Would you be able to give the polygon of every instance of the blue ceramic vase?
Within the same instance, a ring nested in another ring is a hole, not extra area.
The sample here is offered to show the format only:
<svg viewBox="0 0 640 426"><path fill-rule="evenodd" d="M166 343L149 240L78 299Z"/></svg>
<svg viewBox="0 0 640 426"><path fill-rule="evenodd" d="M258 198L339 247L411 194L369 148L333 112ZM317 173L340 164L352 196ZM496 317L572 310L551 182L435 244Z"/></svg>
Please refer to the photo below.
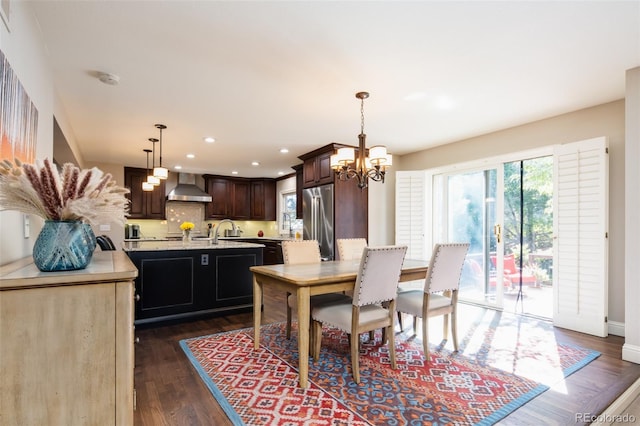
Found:
<svg viewBox="0 0 640 426"><path fill-rule="evenodd" d="M60 221L46 220L44 225L34 245L33 252L34 263L39 270L47 272L76 270L86 268L90 261L96 246L96 239L90 225L77 221Z"/></svg>

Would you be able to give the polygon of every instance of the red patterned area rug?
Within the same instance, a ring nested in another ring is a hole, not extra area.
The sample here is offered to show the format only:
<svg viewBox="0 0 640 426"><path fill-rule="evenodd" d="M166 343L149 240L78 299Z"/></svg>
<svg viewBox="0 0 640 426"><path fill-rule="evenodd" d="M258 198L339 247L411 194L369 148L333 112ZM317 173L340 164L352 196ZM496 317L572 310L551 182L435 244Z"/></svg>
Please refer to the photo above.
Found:
<svg viewBox="0 0 640 426"><path fill-rule="evenodd" d="M535 376L535 371L548 379L550 371L559 371L561 378L575 371L600 355L596 351L539 340L549 333L550 326L530 321L499 327L505 318L491 325L491 319L479 318L461 342L460 351L454 353L442 346L432 347L429 364L424 362L421 343L402 333L396 335L398 370L391 369L386 345L381 345L380 331L372 343L363 335L360 359L361 385L353 383L347 335L334 329L324 329L321 356L318 362L310 362L308 389L298 388L296 335L286 340L283 322L261 327L261 345L259 350L253 350L252 328L182 340L181 346L207 386L235 425L490 425L498 421L546 390L549 386L526 376ZM528 338L518 338L524 327L528 330Z"/></svg>

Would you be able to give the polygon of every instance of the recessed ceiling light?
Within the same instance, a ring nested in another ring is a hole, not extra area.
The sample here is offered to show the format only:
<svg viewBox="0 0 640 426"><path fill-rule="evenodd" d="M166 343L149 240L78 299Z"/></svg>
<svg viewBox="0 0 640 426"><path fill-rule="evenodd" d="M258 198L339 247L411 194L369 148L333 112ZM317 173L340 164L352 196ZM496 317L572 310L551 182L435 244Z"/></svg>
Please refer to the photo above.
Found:
<svg viewBox="0 0 640 426"><path fill-rule="evenodd" d="M234 175L237 175L238 173L239 172L235 170L231 172L233 176Z"/></svg>
<svg viewBox="0 0 640 426"><path fill-rule="evenodd" d="M279 175L281 176L285 174L284 173L283 171L279 171L278 174Z"/></svg>
<svg viewBox="0 0 640 426"><path fill-rule="evenodd" d="M187 154L186 157L190 159L196 158L195 157L195 155L193 154Z"/></svg>
<svg viewBox="0 0 640 426"><path fill-rule="evenodd" d="M261 164L257 161L254 161L250 164L253 166L258 166Z"/></svg>
<svg viewBox="0 0 640 426"><path fill-rule="evenodd" d="M178 165L174 166L174 170L175 169L179 170L183 168L182 167L181 165Z"/></svg>
<svg viewBox="0 0 640 426"><path fill-rule="evenodd" d="M213 143L215 142L215 138L211 137L204 137L203 140L207 143Z"/></svg>
<svg viewBox="0 0 640 426"><path fill-rule="evenodd" d="M286 148L282 148L279 150L281 151L279 152L284 154L289 152L290 151Z"/></svg>

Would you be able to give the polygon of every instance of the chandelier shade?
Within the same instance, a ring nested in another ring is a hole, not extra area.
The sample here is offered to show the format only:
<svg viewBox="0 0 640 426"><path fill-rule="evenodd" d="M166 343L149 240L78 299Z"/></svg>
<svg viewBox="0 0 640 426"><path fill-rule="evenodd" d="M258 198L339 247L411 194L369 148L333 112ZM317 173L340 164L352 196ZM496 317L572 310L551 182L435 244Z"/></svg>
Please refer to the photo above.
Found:
<svg viewBox="0 0 640 426"><path fill-rule="evenodd" d="M368 180L379 181L384 183L384 177L386 172L386 168L392 165L392 156L387 153L386 147L381 145L373 146L367 152L366 145L366 135L364 132L364 100L369 97L369 92L358 92L355 97L361 100L361 131L358 137L359 142L358 146L357 157L354 148L348 147L337 149L335 154L330 157L330 166L335 172L339 180L357 179L359 188L363 189L368 187Z"/></svg>

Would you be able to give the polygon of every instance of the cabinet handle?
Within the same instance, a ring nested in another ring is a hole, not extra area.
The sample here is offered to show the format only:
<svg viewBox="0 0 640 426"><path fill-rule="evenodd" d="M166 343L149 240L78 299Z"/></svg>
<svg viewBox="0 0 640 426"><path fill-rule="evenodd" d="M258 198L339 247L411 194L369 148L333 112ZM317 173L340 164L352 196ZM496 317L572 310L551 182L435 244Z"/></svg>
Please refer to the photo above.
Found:
<svg viewBox="0 0 640 426"><path fill-rule="evenodd" d="M138 344L140 342L140 338L139 337L135 337L134 339L134 343Z"/></svg>
<svg viewBox="0 0 640 426"><path fill-rule="evenodd" d="M140 301L140 296L139 294L135 294L134 296L134 300L137 302Z"/></svg>

